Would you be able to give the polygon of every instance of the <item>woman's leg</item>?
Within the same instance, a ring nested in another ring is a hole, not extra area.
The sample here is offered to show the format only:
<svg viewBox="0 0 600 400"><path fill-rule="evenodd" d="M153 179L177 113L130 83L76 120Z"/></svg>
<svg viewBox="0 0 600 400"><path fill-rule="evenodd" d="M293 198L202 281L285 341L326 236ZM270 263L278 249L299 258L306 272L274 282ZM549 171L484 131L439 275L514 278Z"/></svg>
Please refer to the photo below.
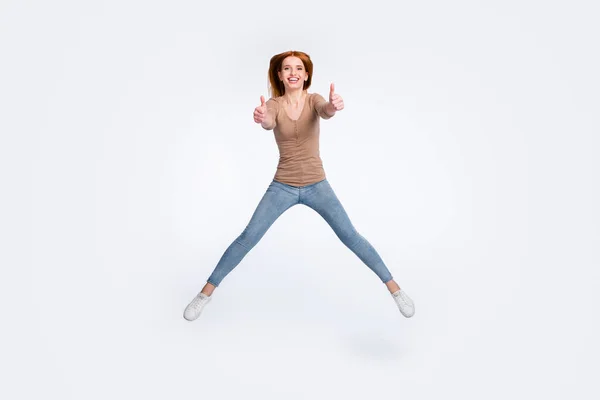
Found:
<svg viewBox="0 0 600 400"><path fill-rule="evenodd" d="M218 287L223 278L233 270L241 261L250 250L256 245L279 216L289 208L298 203L298 193L295 193L291 190L286 190L282 185L272 181L255 210L249 222L244 230L230 245L225 251L209 278L207 279L207 283L202 290L203 293L210 296L215 287Z"/></svg>
<svg viewBox="0 0 600 400"><path fill-rule="evenodd" d="M302 188L300 192L300 203L304 204L313 209L320 214L331 227L340 240L352 251L373 271L388 288L391 292L399 289L398 285L394 282L391 274L380 256L374 248L354 227L341 203L327 180L326 179L315 184Z"/></svg>

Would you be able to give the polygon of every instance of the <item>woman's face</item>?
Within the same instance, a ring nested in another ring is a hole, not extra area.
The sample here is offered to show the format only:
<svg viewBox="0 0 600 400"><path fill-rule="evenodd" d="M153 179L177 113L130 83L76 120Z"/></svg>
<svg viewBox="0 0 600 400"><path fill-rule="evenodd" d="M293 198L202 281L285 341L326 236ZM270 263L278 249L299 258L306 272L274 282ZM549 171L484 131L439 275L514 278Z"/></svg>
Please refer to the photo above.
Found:
<svg viewBox="0 0 600 400"><path fill-rule="evenodd" d="M302 61L300 58L293 56L289 56L284 59L282 63L281 71L278 71L279 79L283 81L286 93L290 88L291 90L298 89L302 89L305 81L309 78L306 72Z"/></svg>

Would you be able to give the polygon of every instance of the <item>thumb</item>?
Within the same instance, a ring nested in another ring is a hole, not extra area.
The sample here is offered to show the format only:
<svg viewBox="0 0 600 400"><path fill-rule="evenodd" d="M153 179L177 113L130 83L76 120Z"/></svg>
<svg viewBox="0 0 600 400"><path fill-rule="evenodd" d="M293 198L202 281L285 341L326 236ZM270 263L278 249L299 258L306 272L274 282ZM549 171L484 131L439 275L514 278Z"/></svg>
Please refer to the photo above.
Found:
<svg viewBox="0 0 600 400"><path fill-rule="evenodd" d="M330 95L334 93L334 83L331 83L330 86Z"/></svg>
<svg viewBox="0 0 600 400"><path fill-rule="evenodd" d="M265 106L265 101L264 96L261 95L260 100L261 98L261 106Z"/></svg>

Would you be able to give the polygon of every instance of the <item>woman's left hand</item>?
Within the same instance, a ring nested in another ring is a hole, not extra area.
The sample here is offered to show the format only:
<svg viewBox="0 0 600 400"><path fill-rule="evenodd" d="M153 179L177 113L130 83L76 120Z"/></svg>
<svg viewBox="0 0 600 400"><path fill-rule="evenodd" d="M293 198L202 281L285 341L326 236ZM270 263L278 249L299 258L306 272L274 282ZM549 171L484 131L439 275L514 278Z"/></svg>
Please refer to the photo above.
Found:
<svg viewBox="0 0 600 400"><path fill-rule="evenodd" d="M339 94L335 93L334 92L334 85L332 82L330 86L329 98L329 102L332 104L336 111L341 111L344 107L344 103L342 98Z"/></svg>

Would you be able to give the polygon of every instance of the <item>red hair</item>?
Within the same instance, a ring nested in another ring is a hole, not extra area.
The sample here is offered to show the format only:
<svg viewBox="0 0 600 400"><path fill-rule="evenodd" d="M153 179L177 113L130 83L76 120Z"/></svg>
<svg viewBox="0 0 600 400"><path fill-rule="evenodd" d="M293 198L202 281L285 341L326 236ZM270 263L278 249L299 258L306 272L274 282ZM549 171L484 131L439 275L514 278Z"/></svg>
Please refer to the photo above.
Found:
<svg viewBox="0 0 600 400"><path fill-rule="evenodd" d="M282 64L284 59L290 56L298 57L303 62L305 70L309 78L303 83L303 91L309 88L311 84L313 72L313 64L308 54L300 51L287 51L273 56L270 61L268 73L269 85L269 92L272 98L282 96L285 92L285 88L283 82L281 82L278 75L278 71L281 71Z"/></svg>

